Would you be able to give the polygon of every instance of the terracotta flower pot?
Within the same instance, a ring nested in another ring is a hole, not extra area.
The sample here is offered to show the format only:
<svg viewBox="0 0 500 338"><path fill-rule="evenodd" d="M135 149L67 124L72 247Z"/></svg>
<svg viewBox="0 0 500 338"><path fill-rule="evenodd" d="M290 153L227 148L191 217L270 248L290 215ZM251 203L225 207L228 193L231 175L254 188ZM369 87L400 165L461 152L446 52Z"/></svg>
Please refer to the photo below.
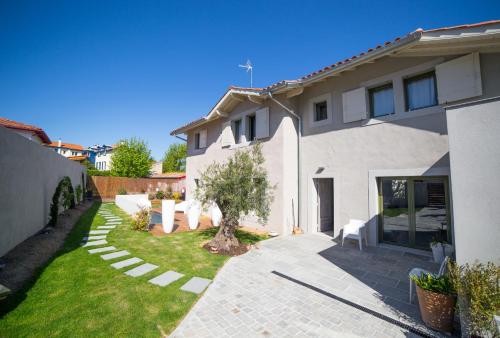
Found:
<svg viewBox="0 0 500 338"><path fill-rule="evenodd" d="M455 304L455 297L451 295L442 294L431 291L425 290L417 286L417 293L420 311L422 319L427 326L438 331L447 332L451 332L453 327L453 323Z"/></svg>

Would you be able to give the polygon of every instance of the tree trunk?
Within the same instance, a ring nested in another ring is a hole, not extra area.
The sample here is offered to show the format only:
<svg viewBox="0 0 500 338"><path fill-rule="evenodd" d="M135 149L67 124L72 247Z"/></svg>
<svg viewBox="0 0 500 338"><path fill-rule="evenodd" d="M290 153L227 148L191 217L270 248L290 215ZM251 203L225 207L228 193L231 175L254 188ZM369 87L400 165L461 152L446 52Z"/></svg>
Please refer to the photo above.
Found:
<svg viewBox="0 0 500 338"><path fill-rule="evenodd" d="M219 252L230 252L232 248L239 247L240 243L238 239L236 238L235 233L237 224L229 221L223 220L220 225L219 230L216 235L208 244L212 248L216 249Z"/></svg>

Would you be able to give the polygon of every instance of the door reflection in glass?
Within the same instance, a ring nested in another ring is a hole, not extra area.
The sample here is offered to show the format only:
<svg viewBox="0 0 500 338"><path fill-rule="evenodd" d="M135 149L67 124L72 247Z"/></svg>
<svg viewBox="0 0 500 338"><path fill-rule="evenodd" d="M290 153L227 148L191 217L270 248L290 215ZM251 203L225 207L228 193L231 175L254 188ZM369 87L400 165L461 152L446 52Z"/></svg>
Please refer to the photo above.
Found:
<svg viewBox="0 0 500 338"><path fill-rule="evenodd" d="M409 244L409 228L408 205L408 180L404 179L382 179L383 205L383 241L392 242L405 245Z"/></svg>

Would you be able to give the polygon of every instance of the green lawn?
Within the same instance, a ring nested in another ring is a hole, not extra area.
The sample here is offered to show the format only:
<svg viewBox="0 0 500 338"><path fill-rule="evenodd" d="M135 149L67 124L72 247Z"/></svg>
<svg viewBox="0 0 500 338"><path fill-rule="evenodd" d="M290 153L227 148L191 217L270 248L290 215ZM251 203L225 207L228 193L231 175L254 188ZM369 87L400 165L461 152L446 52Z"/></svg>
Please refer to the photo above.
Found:
<svg viewBox="0 0 500 338"><path fill-rule="evenodd" d="M85 248L80 247L81 238L92 228L105 223L104 219L96 213L100 204L96 204L83 215L67 239L64 247L40 273L34 282L10 299L9 303L0 303L0 337L17 337L21 336L38 337L78 337L82 336L103 337L158 337L160 333L159 326L166 333L171 332L200 296L179 290L182 285L194 276L212 279L228 258L209 253L200 246L215 234L214 230L180 233L162 237L154 237L147 233L130 230L130 218L112 204L111 210L123 217L124 223L108 233L108 243L120 249L127 249L132 256L105 262L96 254L90 255ZM156 264L160 268L143 276L135 278L124 275L121 271L112 268L109 264L134 256L141 258L146 262ZM147 283L147 280L169 270L173 270L185 274L183 278L165 287L161 287ZM243 242L252 243L263 239L263 237L238 231L238 236Z"/></svg>

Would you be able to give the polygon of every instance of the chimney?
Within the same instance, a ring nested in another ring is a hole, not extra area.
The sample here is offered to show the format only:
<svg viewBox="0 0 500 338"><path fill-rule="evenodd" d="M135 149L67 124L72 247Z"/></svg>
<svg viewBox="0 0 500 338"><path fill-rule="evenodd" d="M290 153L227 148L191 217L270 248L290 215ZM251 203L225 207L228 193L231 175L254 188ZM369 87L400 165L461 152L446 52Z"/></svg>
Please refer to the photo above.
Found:
<svg viewBox="0 0 500 338"><path fill-rule="evenodd" d="M58 143L58 147L61 147L62 143L60 138L59 137Z"/></svg>

